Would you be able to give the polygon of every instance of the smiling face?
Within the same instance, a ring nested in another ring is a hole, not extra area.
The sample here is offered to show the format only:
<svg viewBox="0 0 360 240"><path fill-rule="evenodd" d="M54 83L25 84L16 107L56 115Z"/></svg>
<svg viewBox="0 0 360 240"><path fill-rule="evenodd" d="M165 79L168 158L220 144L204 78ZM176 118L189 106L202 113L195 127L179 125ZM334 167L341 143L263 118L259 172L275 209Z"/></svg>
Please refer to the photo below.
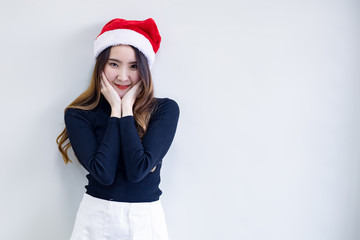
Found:
<svg viewBox="0 0 360 240"><path fill-rule="evenodd" d="M108 61L106 63L103 71L104 71L106 77L119 95L121 99L128 90L140 80L140 74L138 68L135 52L131 46L125 45L119 45L111 47Z"/></svg>

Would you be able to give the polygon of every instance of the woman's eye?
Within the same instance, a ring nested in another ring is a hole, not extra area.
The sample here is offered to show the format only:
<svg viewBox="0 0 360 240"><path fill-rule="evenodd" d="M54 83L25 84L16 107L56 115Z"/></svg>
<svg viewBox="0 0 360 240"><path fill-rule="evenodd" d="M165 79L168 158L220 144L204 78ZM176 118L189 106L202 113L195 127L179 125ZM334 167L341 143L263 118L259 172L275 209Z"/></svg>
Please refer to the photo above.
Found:
<svg viewBox="0 0 360 240"><path fill-rule="evenodd" d="M130 68L134 70L138 69L137 68L137 65L135 63L133 66L132 64Z"/></svg>
<svg viewBox="0 0 360 240"><path fill-rule="evenodd" d="M116 67L119 65L116 63L112 62L108 63L111 65L109 66Z"/></svg>

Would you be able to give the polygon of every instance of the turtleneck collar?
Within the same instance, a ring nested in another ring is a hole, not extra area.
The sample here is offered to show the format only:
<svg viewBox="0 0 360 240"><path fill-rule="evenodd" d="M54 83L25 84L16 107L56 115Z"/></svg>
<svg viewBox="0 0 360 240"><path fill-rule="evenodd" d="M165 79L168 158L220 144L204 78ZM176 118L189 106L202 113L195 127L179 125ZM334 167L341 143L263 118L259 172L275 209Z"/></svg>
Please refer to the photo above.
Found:
<svg viewBox="0 0 360 240"><path fill-rule="evenodd" d="M109 114L111 113L111 107L110 105L104 96L101 94L99 102L96 108L98 110L102 110Z"/></svg>

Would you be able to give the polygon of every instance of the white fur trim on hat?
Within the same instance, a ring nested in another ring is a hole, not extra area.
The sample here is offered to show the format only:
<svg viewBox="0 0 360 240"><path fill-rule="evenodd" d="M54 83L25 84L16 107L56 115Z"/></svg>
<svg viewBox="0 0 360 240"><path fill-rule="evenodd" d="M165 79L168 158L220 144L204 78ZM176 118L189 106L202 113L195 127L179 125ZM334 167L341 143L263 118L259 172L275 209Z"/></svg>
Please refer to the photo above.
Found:
<svg viewBox="0 0 360 240"><path fill-rule="evenodd" d="M94 45L94 56L95 58L104 50L108 47L122 44L125 45L131 45L135 47L144 54L148 61L149 66L150 70L155 60L155 53L149 40L143 35L135 31L127 29L117 29L109 31L103 33L95 40Z"/></svg>

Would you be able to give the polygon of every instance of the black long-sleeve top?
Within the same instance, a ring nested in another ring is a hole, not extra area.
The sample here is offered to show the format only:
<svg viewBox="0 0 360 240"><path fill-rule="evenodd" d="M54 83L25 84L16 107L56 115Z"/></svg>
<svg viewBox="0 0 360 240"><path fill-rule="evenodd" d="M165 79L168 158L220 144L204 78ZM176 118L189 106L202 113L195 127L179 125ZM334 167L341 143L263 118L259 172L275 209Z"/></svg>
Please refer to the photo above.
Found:
<svg viewBox="0 0 360 240"><path fill-rule="evenodd" d="M87 176L88 180L87 190L87 194L103 199L124 202L150 202L158 200L162 192L159 188L160 178L160 171L163 158L167 152L173 140L176 130L179 114L179 108L177 103L173 100L166 98L156 98L157 106L151 117L145 134L141 140L138 134L136 127L136 123L133 116L127 116L120 118L114 117L110 117L111 111L111 107L102 95L98 106L92 110L83 110L71 108L67 109L65 113L65 124L72 147L77 158L82 165L89 173ZM154 173L150 171L156 166Z"/></svg>

